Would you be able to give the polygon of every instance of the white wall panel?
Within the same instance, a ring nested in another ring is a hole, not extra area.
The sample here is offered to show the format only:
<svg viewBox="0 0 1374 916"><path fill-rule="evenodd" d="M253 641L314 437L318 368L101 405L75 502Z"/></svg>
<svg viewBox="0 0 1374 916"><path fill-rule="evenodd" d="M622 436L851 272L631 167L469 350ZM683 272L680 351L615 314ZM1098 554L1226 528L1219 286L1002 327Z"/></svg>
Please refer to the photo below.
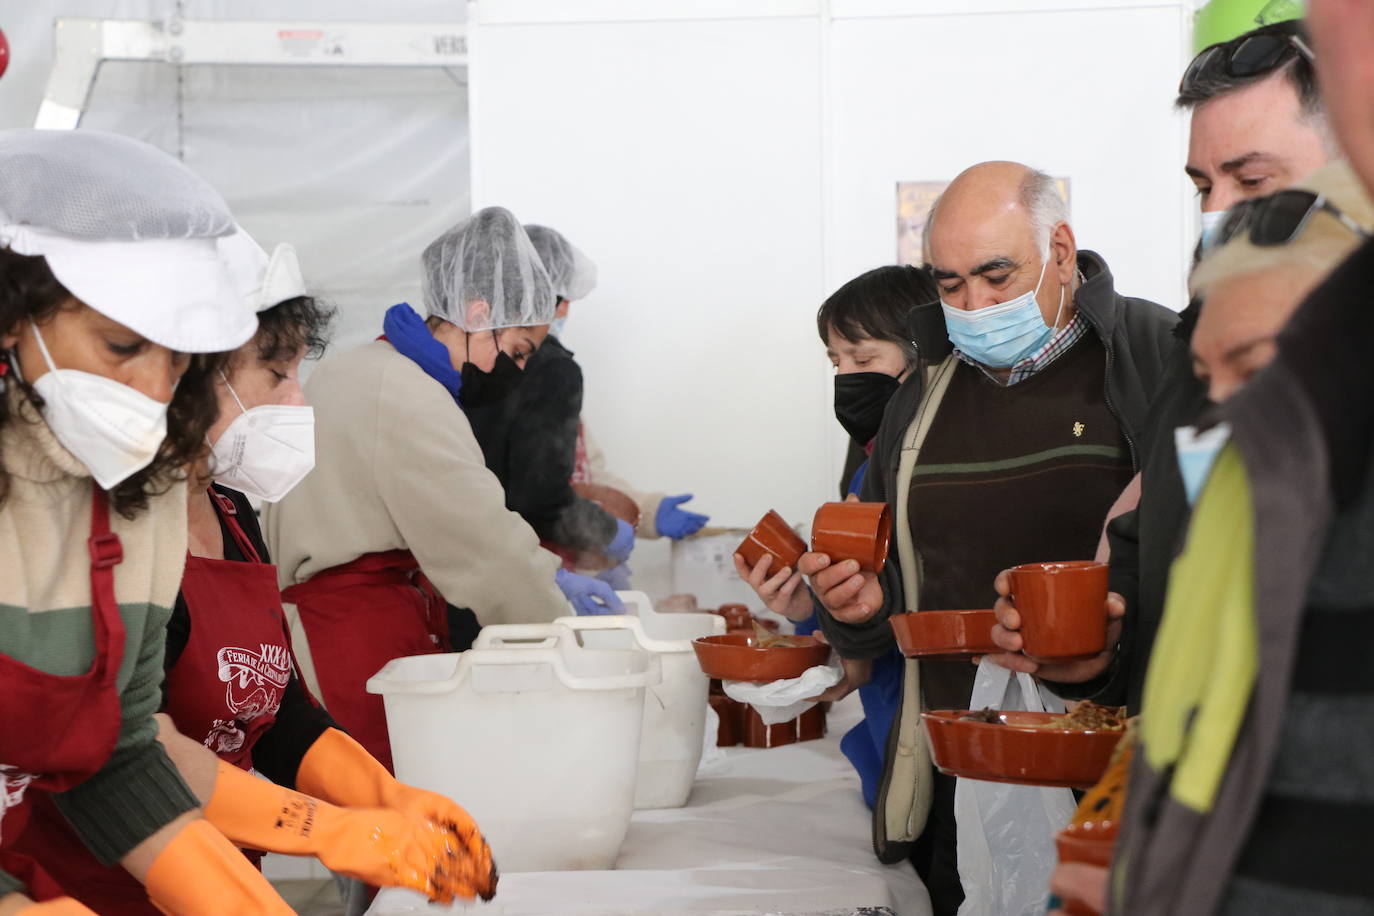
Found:
<svg viewBox="0 0 1374 916"><path fill-rule="evenodd" d="M558 226L599 264L599 287L574 309L566 342L577 352L587 380L584 415L620 473L641 487L693 493L718 524L752 524L770 505L799 522L833 491L825 449L829 374L811 321L822 289L819 34L816 20L778 19L607 24L592 26L481 26L472 37L473 206L502 204L526 221Z"/></svg>

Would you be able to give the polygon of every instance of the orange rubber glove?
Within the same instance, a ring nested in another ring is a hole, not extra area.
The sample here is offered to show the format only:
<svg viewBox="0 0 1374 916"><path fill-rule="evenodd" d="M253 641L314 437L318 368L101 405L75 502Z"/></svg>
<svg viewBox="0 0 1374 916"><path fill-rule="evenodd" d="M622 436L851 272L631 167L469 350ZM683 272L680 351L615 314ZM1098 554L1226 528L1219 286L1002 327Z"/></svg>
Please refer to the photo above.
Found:
<svg viewBox="0 0 1374 916"><path fill-rule="evenodd" d="M73 898L67 897L53 899L26 907L18 911L18 916L97 916L94 912Z"/></svg>
<svg viewBox="0 0 1374 916"><path fill-rule="evenodd" d="M407 813L384 808L342 808L267 781L220 760L213 796L205 807L206 818L230 840L242 846L272 852L315 857L331 869L379 887L400 886L424 893L433 901L448 903L456 896L473 897L473 875L465 867L458 838L448 829Z"/></svg>
<svg viewBox="0 0 1374 916"><path fill-rule="evenodd" d="M347 734L336 729L328 729L311 746L298 767L296 783L299 790L337 805L353 807L384 807L404 812L450 829L457 834L475 875L487 875L490 880L474 886L474 891L486 901L494 896L498 875L490 850L476 823L464 809L447 797L399 782L364 748Z"/></svg>
<svg viewBox="0 0 1374 916"><path fill-rule="evenodd" d="M162 912L175 916L293 916L293 911L276 893L258 870L218 831L205 819L196 819L181 830L154 860L147 875L145 886L149 898Z"/></svg>

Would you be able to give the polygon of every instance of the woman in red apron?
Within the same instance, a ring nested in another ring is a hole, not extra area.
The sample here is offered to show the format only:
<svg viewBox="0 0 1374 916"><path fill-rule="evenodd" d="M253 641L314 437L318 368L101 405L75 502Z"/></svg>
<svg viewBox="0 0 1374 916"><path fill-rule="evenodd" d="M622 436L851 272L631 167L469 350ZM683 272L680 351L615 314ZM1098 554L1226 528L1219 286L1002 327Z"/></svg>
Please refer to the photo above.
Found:
<svg viewBox="0 0 1374 916"><path fill-rule="evenodd" d="M490 892L490 854L467 813L447 799L401 785L344 734L306 692L296 675L276 576L246 493L274 502L313 466L313 418L296 379L305 354L321 352L332 313L307 296L290 246L280 246L272 261L250 240L246 256L264 282L246 285L245 294L269 300L254 340L232 356L217 387L221 415L209 432L213 453L198 466L189 503L189 553L175 610L168 625L162 710L180 735L166 737L169 751L207 807L207 817L231 839L250 848L316 856L338 872L380 885L408 886L439 900ZM62 887L103 916L157 916L140 883L122 869L105 867L93 858L65 854L51 871ZM73 847L69 827L52 806L38 806L25 838L27 850L61 850ZM278 830L279 811L294 803L312 806L311 838ZM445 834L430 829L431 822L456 829L470 854L469 867L452 868L442 847ZM319 798L279 789L246 773L254 769L279 785L299 787ZM373 840L376 831L388 833L391 843ZM449 868L440 880L436 860Z"/></svg>
<svg viewBox="0 0 1374 916"><path fill-rule="evenodd" d="M315 471L281 502L266 509L266 531L285 583L284 598L297 604L325 706L376 758L391 765L383 700L367 692L366 681L394 658L446 650L445 601L471 610L482 624L548 621L567 613L566 596L600 594L603 608L620 605L608 584L564 571L524 521L506 509L505 493L486 465L464 410L499 403L520 381L522 364L544 338L556 304L548 276L517 219L507 210L487 207L439 236L421 255L427 319L403 303L387 311L384 338L324 360L313 372L307 389L316 411L319 460Z"/></svg>
<svg viewBox="0 0 1374 916"><path fill-rule="evenodd" d="M19 852L39 803L59 810L77 838L70 851L125 865L164 912L176 914L288 914L290 909L197 810L197 801L156 741L161 649L185 554L183 468L200 453L216 407L213 382L220 359L210 355L240 346L255 331L217 257L215 237L233 226L219 195L175 160L139 142L98 132L0 131L0 403L0 684L0 912L89 913L61 892L44 871L68 854L32 856Z"/></svg>

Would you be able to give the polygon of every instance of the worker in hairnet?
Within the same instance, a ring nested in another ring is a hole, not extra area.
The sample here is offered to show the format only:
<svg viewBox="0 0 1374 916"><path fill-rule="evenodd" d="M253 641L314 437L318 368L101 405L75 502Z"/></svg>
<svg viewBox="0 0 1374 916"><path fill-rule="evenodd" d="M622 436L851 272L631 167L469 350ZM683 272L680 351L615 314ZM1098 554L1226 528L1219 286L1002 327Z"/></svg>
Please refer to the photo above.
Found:
<svg viewBox="0 0 1374 916"><path fill-rule="evenodd" d="M549 621L566 613L569 599L581 614L624 610L606 583L567 573L520 516L507 510L500 482L487 468L462 408L499 402L515 390L522 377L521 366L545 337L556 305L548 277L520 224L505 209L488 207L447 231L427 247L422 256L425 320L405 306L391 309L386 337L322 361L304 388L316 415L316 464L311 474L266 512L267 535L287 600L297 605L323 701L331 714L370 753L394 772L381 697L366 693L366 680L394 657L449 651L446 602L472 610L481 624Z"/></svg>
<svg viewBox="0 0 1374 916"><path fill-rule="evenodd" d="M601 575L621 589L628 587L628 569L624 565L633 548L634 538L685 537L703 528L709 517L680 508L692 495L672 496L641 492L607 471L604 455L587 434L581 418L583 379L580 367L558 337L566 323L571 303L588 295L596 284L596 265L554 228L527 224L526 231L550 277L558 301L550 336L528 362L524 384L505 405L468 414L489 466L505 486L508 507L526 519L549 547L560 553L569 569L587 552L604 555L615 568ZM638 504L640 521L635 528L574 491L573 483L593 483L620 489Z"/></svg>

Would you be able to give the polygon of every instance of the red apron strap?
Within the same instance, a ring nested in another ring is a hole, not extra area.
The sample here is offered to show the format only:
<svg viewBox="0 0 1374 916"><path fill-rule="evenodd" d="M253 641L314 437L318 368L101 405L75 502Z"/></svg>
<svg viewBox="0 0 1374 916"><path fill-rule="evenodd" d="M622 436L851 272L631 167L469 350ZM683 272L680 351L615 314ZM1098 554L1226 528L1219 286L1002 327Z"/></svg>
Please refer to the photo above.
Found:
<svg viewBox="0 0 1374 916"><path fill-rule="evenodd" d="M247 562L256 563L262 563L261 556L252 542L237 521L237 510L232 500L210 487L207 491L220 518L224 522Z"/></svg>
<svg viewBox="0 0 1374 916"><path fill-rule="evenodd" d="M93 483L91 534L88 543L90 558L90 574L96 657L103 668L100 679L106 685L114 683L123 660L125 633L114 588L114 567L123 561L121 540L110 530L108 494Z"/></svg>

